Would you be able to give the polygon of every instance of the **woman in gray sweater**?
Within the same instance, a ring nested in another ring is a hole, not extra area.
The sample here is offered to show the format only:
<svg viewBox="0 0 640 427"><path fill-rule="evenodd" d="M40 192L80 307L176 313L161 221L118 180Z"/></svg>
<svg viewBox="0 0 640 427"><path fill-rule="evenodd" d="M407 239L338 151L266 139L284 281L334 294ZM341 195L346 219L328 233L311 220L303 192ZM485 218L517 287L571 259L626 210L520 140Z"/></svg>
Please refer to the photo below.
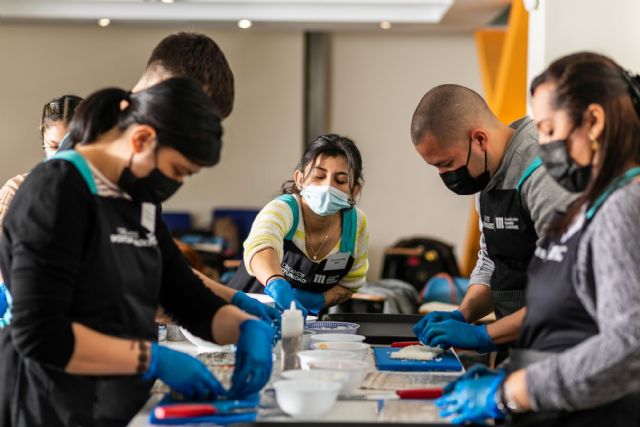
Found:
<svg viewBox="0 0 640 427"><path fill-rule="evenodd" d="M631 75L609 58L591 53L579 53L560 58L532 82L531 90L533 111L540 138L540 155L550 174L569 191L583 193L564 214L559 214L548 229L547 236L538 246L529 268L527 294L528 312L520 333L517 350L512 353L508 370L490 370L480 367L471 369L459 380L448 386L446 395L437 402L444 416L452 416L455 423L507 418L514 425L561 426L640 426L640 205L640 77Z"/></svg>

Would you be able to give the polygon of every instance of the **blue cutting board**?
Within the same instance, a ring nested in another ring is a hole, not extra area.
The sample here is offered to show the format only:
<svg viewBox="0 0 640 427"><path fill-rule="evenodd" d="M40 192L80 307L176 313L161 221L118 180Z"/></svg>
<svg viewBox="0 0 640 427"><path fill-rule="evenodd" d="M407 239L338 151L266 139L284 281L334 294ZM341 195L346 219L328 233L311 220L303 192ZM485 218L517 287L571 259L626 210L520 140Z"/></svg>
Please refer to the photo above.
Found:
<svg viewBox="0 0 640 427"><path fill-rule="evenodd" d="M257 409L260 399L259 394L255 394L244 400L226 401L212 401L207 403L212 403L218 407L219 414L191 417L177 418L159 419L155 417L154 409L149 416L149 423L153 425L192 425L197 424L218 425L225 426L229 424L248 422L255 422L257 415ZM168 392L155 407L177 403L189 403L187 402L174 400ZM249 409L254 407L256 411L243 413L233 413L233 409ZM190 402L193 403L203 403L205 402Z"/></svg>
<svg viewBox="0 0 640 427"><path fill-rule="evenodd" d="M377 369L384 371L461 371L463 368L457 357L449 349L436 359L428 361L423 361L396 359L390 358L391 354L401 350L401 348L381 347L374 347L374 356Z"/></svg>

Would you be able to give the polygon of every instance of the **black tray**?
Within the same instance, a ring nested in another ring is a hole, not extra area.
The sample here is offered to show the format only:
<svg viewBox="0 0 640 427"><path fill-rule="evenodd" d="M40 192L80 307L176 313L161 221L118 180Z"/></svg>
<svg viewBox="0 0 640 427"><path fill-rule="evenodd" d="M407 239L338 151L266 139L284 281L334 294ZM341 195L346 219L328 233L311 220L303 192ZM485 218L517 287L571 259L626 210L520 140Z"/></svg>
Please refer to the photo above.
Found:
<svg viewBox="0 0 640 427"><path fill-rule="evenodd" d="M397 341L418 341L412 330L413 325L423 317L417 314L389 314L367 313L337 313L335 314L326 314L322 320L332 321L349 322L356 323L360 325L357 333L366 337L365 343L373 344L390 344Z"/></svg>

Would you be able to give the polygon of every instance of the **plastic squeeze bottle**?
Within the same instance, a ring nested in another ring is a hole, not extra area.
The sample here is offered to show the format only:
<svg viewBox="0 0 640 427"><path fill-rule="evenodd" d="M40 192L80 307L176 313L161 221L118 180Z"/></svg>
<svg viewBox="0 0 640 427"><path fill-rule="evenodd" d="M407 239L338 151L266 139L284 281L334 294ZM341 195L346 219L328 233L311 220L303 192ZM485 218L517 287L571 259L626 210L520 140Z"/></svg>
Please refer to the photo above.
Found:
<svg viewBox="0 0 640 427"><path fill-rule="evenodd" d="M281 318L281 329L282 333L281 350L281 371L296 369L299 367L297 352L301 350L303 338L303 327L304 323L301 310L297 309L293 300L289 309L283 311Z"/></svg>

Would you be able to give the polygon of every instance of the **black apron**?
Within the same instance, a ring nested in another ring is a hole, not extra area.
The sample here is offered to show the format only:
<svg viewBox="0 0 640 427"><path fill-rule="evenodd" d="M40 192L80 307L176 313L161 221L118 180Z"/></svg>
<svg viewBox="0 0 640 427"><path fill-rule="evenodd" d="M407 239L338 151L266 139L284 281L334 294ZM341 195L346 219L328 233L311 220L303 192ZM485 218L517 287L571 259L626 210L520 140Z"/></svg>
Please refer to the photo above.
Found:
<svg viewBox="0 0 640 427"><path fill-rule="evenodd" d="M284 275L292 287L319 293L325 292L337 285L350 271L354 263L357 220L357 214L355 208L348 209L342 211L342 232L339 252L330 255L320 262L315 262L308 258L293 242L293 238L298 225L300 213L298 203L293 195L283 195L278 198L285 201L291 210L294 218L293 225L283 240L283 259L281 263ZM256 278L249 275L243 261L229 284L230 287L247 292L258 293L264 293L264 287Z"/></svg>
<svg viewBox="0 0 640 427"><path fill-rule="evenodd" d="M540 158L536 158L526 169L515 189L494 189L481 192L479 201L483 235L485 240L486 249L490 259L494 262L494 269L491 279L491 286L492 298L497 320L514 313L525 306L526 270L534 251L538 237L529 214L523 205L520 190L521 186L542 163Z"/></svg>
<svg viewBox="0 0 640 427"><path fill-rule="evenodd" d="M153 230L159 222L153 205L136 203L125 199L99 197L88 165L78 153L69 150L58 154L55 158L70 161L78 169L95 197L97 218L90 236L82 236L87 240L86 256L78 276L92 279L78 282L69 316L73 320L105 334L122 338L157 339L157 327L154 321L162 275L160 250ZM1 376L13 390L12 396L6 386L3 399L10 398L12 403L2 402L10 407L10 425L14 427L48 426L124 426L146 404L153 381L145 381L138 375L99 376L71 375L56 367L48 366L20 356L13 347L10 336L11 325L0 332Z"/></svg>
<svg viewBox="0 0 640 427"><path fill-rule="evenodd" d="M614 183L585 214L581 214L561 238L545 238L536 250L529 269L527 293L527 313L517 343L518 350L514 351L509 369L514 370L523 368L552 354L561 352L573 347L599 332L598 325L585 309L575 290L574 281L574 271L580 239L598 209L611 193L634 178L634 174L629 174ZM520 426L598 426L617 427L637 425L640 421L640 396L636 393L611 403L587 410L568 413L564 412L523 414L514 418L513 425Z"/></svg>

